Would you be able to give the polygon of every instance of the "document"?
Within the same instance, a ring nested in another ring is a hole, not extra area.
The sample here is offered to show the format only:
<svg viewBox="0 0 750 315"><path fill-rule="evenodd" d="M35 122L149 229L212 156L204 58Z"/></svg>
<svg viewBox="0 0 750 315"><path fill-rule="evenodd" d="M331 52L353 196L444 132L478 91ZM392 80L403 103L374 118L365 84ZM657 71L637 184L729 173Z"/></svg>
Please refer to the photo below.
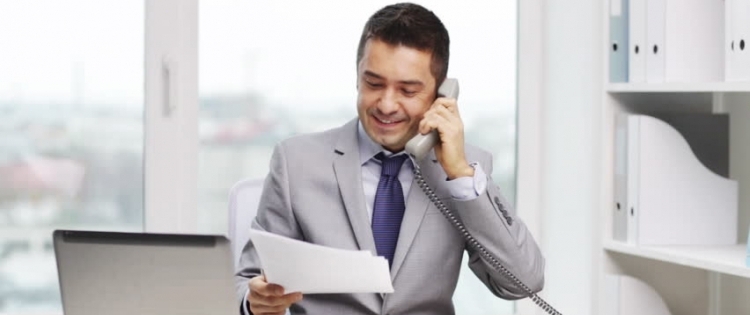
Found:
<svg viewBox="0 0 750 315"><path fill-rule="evenodd" d="M300 292L304 294L325 293L390 293L394 291L391 281L388 262L384 257L374 256L370 251L357 251L332 248L296 240L263 231L252 229L249 236L257 250L263 270L267 282L281 285L287 293Z"/></svg>

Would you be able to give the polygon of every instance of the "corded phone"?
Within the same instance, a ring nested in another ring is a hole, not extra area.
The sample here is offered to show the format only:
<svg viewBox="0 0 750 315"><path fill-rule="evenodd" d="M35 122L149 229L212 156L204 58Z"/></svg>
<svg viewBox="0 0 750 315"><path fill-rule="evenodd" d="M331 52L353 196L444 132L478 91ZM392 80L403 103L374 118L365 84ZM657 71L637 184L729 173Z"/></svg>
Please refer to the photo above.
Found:
<svg viewBox="0 0 750 315"><path fill-rule="evenodd" d="M417 163L413 169L414 177L418 185L452 225L457 228L469 245L480 254L483 259L491 264L495 270L502 274L520 288L528 293L533 302L549 314L554 315L563 315L538 296L527 286L508 270L471 235L460 220L452 212L437 196L422 176L419 164L427 154L439 141L439 135L437 130L433 130L426 135L418 134L406 143L405 150ZM459 90L458 81L452 78L446 78L438 90L437 96L457 99Z"/></svg>

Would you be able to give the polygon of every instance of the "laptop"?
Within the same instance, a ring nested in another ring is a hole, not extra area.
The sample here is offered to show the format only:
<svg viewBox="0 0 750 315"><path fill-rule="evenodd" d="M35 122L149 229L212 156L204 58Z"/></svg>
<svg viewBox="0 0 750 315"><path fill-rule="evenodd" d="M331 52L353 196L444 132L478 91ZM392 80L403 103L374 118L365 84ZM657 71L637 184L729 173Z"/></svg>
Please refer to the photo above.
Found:
<svg viewBox="0 0 750 315"><path fill-rule="evenodd" d="M57 264L64 314L69 315L130 315L134 314L151 315L168 315L172 314L189 315L237 315L240 311L240 302L236 299L232 256L229 241L222 236L131 233L56 230L53 234L54 248Z"/></svg>

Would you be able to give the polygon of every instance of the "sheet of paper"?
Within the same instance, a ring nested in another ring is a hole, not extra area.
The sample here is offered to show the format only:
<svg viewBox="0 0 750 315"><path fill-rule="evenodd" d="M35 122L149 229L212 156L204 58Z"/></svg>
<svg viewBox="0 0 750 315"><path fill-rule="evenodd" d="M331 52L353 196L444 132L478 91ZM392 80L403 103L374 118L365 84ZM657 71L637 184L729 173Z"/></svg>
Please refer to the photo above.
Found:
<svg viewBox="0 0 750 315"><path fill-rule="evenodd" d="M300 241L258 230L251 230L250 237L258 253L266 279L270 283L278 284L284 287L286 292L301 292L306 294L317 293L390 293L394 291L389 270L388 262L384 257L374 256L370 251L355 251L332 248Z"/></svg>

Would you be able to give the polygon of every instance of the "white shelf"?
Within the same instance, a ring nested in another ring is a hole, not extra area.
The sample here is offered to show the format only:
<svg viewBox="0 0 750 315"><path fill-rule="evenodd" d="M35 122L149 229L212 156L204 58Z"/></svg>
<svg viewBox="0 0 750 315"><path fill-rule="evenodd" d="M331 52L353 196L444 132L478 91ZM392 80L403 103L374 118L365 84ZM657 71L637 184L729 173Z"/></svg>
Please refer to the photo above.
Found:
<svg viewBox="0 0 750 315"><path fill-rule="evenodd" d="M700 82L696 83L609 83L606 90L610 93L702 93L725 92L750 92L750 82Z"/></svg>
<svg viewBox="0 0 750 315"><path fill-rule="evenodd" d="M750 278L750 268L745 266L746 254L746 245L742 244L721 246L636 246L630 245L617 241L604 241L603 247L608 251L626 254L700 269L747 278Z"/></svg>

